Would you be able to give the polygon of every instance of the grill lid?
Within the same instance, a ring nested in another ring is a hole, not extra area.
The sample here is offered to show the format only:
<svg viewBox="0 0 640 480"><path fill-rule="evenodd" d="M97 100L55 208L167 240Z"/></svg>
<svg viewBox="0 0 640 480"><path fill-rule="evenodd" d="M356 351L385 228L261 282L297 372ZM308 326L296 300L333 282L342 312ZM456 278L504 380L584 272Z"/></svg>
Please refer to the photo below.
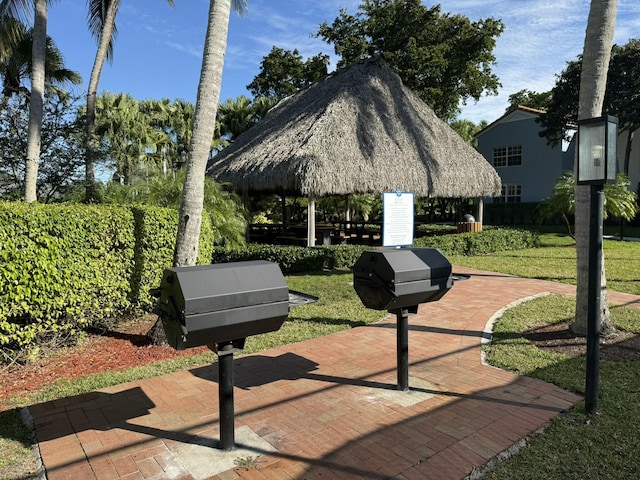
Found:
<svg viewBox="0 0 640 480"><path fill-rule="evenodd" d="M281 302L288 302L289 298L286 281L278 265L272 262L257 260L251 261L189 267L169 268L164 271L161 287L161 304L169 306L186 316L250 306Z"/></svg>
<svg viewBox="0 0 640 480"><path fill-rule="evenodd" d="M358 276L367 276L385 284L391 288L395 285L403 283L434 279L447 278L451 275L451 264L444 256L439 249L429 248L413 248L409 249L399 249L383 251L367 251L358 260L354 266L354 273Z"/></svg>

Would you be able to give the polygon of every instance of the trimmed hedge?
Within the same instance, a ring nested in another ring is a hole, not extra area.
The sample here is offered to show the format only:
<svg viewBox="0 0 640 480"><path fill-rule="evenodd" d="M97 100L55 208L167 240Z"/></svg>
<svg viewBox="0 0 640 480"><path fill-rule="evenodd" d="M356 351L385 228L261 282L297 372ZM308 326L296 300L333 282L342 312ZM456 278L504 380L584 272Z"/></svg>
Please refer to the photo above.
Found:
<svg viewBox="0 0 640 480"><path fill-rule="evenodd" d="M56 335L75 335L82 328L99 319L110 318L150 306L149 289L158 286L163 269L171 265L177 225L177 212L169 209L139 206L32 204L0 202L0 347L11 349L21 348ZM208 264L213 246L211 225L206 215L203 223L199 262Z"/></svg>
<svg viewBox="0 0 640 480"><path fill-rule="evenodd" d="M419 238L414 241L414 246L438 248L446 255L482 255L494 252L532 248L539 246L540 242L538 233L525 230L506 228L492 228L477 232L470 232L458 234Z"/></svg>
<svg viewBox="0 0 640 480"><path fill-rule="evenodd" d="M261 259L278 263L285 274L310 272L326 269L350 269L362 253L375 247L360 245L344 245L309 247L250 244L243 250L231 250L215 246L211 263L221 263ZM480 232L456 234L444 234L437 236L415 238L414 247L425 247L438 248L446 255L481 255L499 251L533 248L539 245L539 237L537 233L524 230L505 228L490 228Z"/></svg>
<svg viewBox="0 0 640 480"><path fill-rule="evenodd" d="M132 206L131 208L135 222L136 240L134 252L134 270L132 278L132 303L143 309L151 309L156 301L150 294L150 290L159 287L163 270L172 265L177 229L177 214L175 210L165 208L141 206ZM212 255L214 234L212 225L207 215L203 215L198 253L198 264L209 264Z"/></svg>
<svg viewBox="0 0 640 480"><path fill-rule="evenodd" d="M141 206L34 204L0 202L0 350L21 349L60 334L73 336L93 322L144 309L149 310L155 303L148 291L159 286L163 269L171 265L177 226L177 211L169 209ZM313 272L325 269L349 269L369 246L351 245L321 246L313 248L251 244L241 250L230 250L213 246L213 228L206 214L203 218L198 264L202 264L261 259L277 262L285 274ZM482 232L417 238L414 245L440 248L445 255L477 255L502 250L529 248L537 245L538 239L534 232L511 229L488 229Z"/></svg>
<svg viewBox="0 0 640 480"><path fill-rule="evenodd" d="M249 244L243 249L229 249L222 247L214 247L212 263L220 263L255 260L261 259L278 263L284 274L289 274L321 271L325 269L340 269L351 268L362 252L373 247L357 245L342 245L309 247L260 244Z"/></svg>

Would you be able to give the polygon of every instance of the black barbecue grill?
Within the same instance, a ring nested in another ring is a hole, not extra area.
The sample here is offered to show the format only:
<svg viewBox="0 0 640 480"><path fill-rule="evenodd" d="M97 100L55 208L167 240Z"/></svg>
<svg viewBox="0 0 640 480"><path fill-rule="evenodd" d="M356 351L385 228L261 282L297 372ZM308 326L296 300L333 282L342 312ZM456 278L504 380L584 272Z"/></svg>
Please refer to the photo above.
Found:
<svg viewBox="0 0 640 480"><path fill-rule="evenodd" d="M454 279L451 265L440 250L432 248L406 248L402 249L365 251L356 262L353 268L354 288L365 307L377 310L387 310L397 315L397 366L398 388L403 391L408 391L408 314L417 312L420 303L437 301L452 288Z"/></svg>
<svg viewBox="0 0 640 480"><path fill-rule="evenodd" d="M233 360L233 353L243 349L246 337L278 330L289 315L289 307L318 301L317 297L289 290L284 277L277 263L258 260L200 266L168 268L164 271L160 288L160 304L161 318L168 342L173 348L180 349L206 345L218 353L220 426L220 445L223 450L234 449Z"/></svg>
<svg viewBox="0 0 640 480"><path fill-rule="evenodd" d="M363 253L353 267L354 277L354 288L365 307L377 310L387 310L391 311L403 308L412 308L421 303L439 300L453 285L451 264L438 249L430 248L409 248L403 249L368 251Z"/></svg>
<svg viewBox="0 0 640 480"><path fill-rule="evenodd" d="M242 343L246 337L277 330L281 327L289 312L289 290L283 274L276 263L259 260L251 261L166 269L162 278L160 301L163 323L169 344L177 349L234 342Z"/></svg>

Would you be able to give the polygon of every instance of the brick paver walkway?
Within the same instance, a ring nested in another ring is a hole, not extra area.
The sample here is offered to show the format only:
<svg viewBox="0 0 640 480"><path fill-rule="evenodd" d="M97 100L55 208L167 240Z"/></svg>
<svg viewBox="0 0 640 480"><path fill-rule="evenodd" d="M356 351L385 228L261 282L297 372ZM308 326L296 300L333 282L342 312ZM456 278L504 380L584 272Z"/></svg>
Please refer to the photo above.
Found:
<svg viewBox="0 0 640 480"><path fill-rule="evenodd" d="M497 274L454 268L455 272L472 274L469 280L456 282L453 289L438 302L421 305L419 313L409 318L409 393L396 392L396 345L394 316L382 322L234 359L236 430L249 429L271 448L253 450L254 457L241 459L249 469L238 467L221 472L207 472L205 459L219 451L215 447L219 434L216 365L191 369L30 407L48 479L308 479L461 479L580 401L580 397L544 382L516 375L482 364L480 348L488 321L500 310L514 301L544 292L574 294L574 287L557 283L523 279ZM612 303L639 304L639 297L610 293ZM198 448L202 466L194 464L190 447Z"/></svg>

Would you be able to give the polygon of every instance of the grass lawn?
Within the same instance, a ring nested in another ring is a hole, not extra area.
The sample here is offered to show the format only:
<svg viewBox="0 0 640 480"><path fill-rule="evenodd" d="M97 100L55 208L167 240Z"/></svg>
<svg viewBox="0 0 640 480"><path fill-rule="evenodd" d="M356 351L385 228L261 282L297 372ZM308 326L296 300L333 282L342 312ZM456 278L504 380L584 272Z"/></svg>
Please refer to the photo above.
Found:
<svg viewBox="0 0 640 480"><path fill-rule="evenodd" d="M615 362L602 360L600 366L598 413L592 416L585 412L583 402L570 412L555 419L543 434L533 439L526 449L488 475L487 479L596 479L607 480L640 478L640 362ZM507 311L494 327L493 343L488 349L488 361L493 365L550 382L569 390L584 393L586 363L584 358L571 358L563 354L543 352L521 336L522 332L541 323L567 322L575 307L575 300L560 296L547 296L530 301ZM613 320L617 327L640 333L640 310L626 307L612 309Z"/></svg>
<svg viewBox="0 0 640 480"><path fill-rule="evenodd" d="M490 474L489 479L540 479L617 479L640 478L640 365L636 362L619 363L601 362L599 415L587 415L582 406L558 418L543 434L532 441L531 446ZM541 378L570 390L581 392L584 388L584 360L540 352L520 335L534 322L555 322L572 317L572 300L551 296L527 303L508 311L496 327L495 341L488 353L491 362L498 366ZM253 337L247 341L245 352L249 353L326 334L379 320L386 313L364 309L351 286L351 273L325 274L288 276L289 288L321 297L318 303L292 309L290 318L279 332ZM29 449L28 431L21 425L18 408L36 402L78 394L107 386L209 363L216 359L212 353L134 368L121 372L107 372L70 381L52 383L46 390L26 398L14 399L11 410L0 413L0 478L27 478L32 461ZM572 239L563 234L543 234L543 248L494 254L480 257L449 257L453 264L486 270L575 284L575 252ZM604 243L608 288L640 295L640 243L608 240ZM640 311L631 309L613 308L614 321L626 329L640 332Z"/></svg>
<svg viewBox="0 0 640 480"><path fill-rule="evenodd" d="M452 256L448 257L452 264L491 271L496 271L529 278L534 278L555 281L572 284L576 284L576 256L573 239L565 235L559 234L546 234L541 236L542 248L537 248L497 253L480 256ZM640 295L640 246L640 242L623 242L616 240L604 240L605 270L609 289L622 292Z"/></svg>

